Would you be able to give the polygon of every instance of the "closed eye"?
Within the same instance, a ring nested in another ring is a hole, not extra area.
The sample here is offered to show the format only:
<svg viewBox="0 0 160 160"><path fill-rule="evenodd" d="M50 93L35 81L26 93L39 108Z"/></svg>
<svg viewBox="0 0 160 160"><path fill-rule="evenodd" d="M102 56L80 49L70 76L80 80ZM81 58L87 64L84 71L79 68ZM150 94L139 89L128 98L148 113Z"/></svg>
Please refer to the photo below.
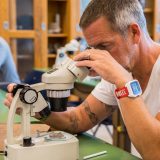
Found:
<svg viewBox="0 0 160 160"><path fill-rule="evenodd" d="M100 44L96 46L95 49L97 49L109 51L112 49L113 45L111 44Z"/></svg>

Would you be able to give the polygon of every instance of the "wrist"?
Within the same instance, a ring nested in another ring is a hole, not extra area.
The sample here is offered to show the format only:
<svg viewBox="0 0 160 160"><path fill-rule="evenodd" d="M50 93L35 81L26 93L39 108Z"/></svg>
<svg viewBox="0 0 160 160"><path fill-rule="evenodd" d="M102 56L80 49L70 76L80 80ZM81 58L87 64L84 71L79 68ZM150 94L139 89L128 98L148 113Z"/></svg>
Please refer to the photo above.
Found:
<svg viewBox="0 0 160 160"><path fill-rule="evenodd" d="M120 88L124 87L127 82L128 84L128 82L133 80L134 79L130 77L125 79L120 79L115 82L115 84L116 88Z"/></svg>
<svg viewBox="0 0 160 160"><path fill-rule="evenodd" d="M123 87L121 86L116 88L115 90L115 94L118 99L120 99L124 97L134 97L134 98L138 96L142 95L142 90L138 81L139 80L133 80L129 81L123 85Z"/></svg>
<svg viewBox="0 0 160 160"><path fill-rule="evenodd" d="M41 117L39 113L40 112L36 112L34 118L38 119L39 121Z"/></svg>
<svg viewBox="0 0 160 160"><path fill-rule="evenodd" d="M43 122L44 121L46 121L51 114L51 111L49 107L48 106L46 107L42 110L41 111L36 113L35 118L36 118Z"/></svg>

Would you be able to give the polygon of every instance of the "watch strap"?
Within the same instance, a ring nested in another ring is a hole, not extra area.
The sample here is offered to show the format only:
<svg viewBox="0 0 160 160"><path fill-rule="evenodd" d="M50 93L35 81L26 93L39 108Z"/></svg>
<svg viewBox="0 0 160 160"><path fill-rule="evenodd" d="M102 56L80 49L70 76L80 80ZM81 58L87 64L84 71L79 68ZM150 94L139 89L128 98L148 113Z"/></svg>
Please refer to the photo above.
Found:
<svg viewBox="0 0 160 160"><path fill-rule="evenodd" d="M121 87L123 88L119 88L115 89L115 94L118 99L125 97L128 97L129 93L127 87Z"/></svg>

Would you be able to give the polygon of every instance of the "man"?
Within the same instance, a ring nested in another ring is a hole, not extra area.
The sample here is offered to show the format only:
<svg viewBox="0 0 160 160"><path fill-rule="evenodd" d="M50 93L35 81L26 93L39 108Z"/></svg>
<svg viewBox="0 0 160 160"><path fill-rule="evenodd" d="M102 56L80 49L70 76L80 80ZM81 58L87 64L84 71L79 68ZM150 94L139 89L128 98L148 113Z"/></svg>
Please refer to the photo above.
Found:
<svg viewBox="0 0 160 160"><path fill-rule="evenodd" d="M152 41L148 34L146 26L146 21L143 12L143 10L138 0L92 0L81 17L80 25L82 29L89 46L94 48L85 51L76 56L77 66L86 66L91 68L91 75L99 74L103 79L81 105L71 110L61 113L51 113L44 122L55 128L73 133L76 133L88 130L111 114L117 106L119 107L121 112L130 137L135 146L145 160L156 160L160 159L160 154L159 150L160 146L160 113L159 115L160 107L160 100L159 96L160 84L159 82L160 78L160 60L159 56L160 52L160 45ZM4 104L9 106L12 100L11 94L8 94ZM7 88L12 91L13 84ZM141 85L139 86L137 81L133 81L133 79L137 79ZM141 86L143 93L142 97L141 94L140 86ZM36 117L38 118L41 116L37 113ZM132 89L134 93L130 93Z"/></svg>

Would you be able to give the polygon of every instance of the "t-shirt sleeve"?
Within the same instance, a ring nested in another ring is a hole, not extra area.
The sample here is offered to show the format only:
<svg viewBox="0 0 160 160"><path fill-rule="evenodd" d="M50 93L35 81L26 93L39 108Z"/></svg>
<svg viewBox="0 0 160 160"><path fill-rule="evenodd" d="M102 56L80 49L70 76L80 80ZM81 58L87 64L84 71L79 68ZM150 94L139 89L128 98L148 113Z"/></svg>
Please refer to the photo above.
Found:
<svg viewBox="0 0 160 160"><path fill-rule="evenodd" d="M118 105L117 102L116 98L114 94L114 90L115 86L112 84L102 79L100 83L95 87L91 94L96 98L102 102L109 105Z"/></svg>

